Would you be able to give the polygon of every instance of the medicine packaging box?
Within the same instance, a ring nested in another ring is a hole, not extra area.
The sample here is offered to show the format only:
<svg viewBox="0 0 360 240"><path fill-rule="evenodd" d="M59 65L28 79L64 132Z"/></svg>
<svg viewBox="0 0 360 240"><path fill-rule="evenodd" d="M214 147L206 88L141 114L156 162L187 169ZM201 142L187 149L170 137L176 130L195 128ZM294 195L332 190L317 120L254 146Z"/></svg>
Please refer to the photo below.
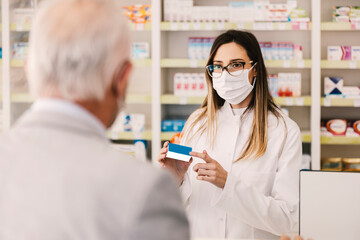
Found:
<svg viewBox="0 0 360 240"><path fill-rule="evenodd" d="M168 147L168 151L166 155L166 158L168 158L183 161L188 162L191 160L191 156L190 153L192 150L192 148L190 147L180 145L176 144L169 143Z"/></svg>

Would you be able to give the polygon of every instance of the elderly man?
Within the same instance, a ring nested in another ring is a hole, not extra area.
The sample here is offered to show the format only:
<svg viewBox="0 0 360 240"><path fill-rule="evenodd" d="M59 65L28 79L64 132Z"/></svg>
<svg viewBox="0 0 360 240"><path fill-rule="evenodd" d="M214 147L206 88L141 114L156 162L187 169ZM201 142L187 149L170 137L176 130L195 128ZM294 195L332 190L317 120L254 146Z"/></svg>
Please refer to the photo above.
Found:
<svg viewBox="0 0 360 240"><path fill-rule="evenodd" d="M28 67L28 76L31 90L37 98L31 109L21 118L10 132L0 138L0 239L34 239L38 240L69 239L176 239L183 240L189 238L188 224L176 184L169 174L152 168L112 149L106 135L106 128L112 124L124 100L127 83L132 66L129 60L130 42L126 23L121 14L122 9L117 4L118 0L57 0L44 2L35 18L31 34Z"/></svg>

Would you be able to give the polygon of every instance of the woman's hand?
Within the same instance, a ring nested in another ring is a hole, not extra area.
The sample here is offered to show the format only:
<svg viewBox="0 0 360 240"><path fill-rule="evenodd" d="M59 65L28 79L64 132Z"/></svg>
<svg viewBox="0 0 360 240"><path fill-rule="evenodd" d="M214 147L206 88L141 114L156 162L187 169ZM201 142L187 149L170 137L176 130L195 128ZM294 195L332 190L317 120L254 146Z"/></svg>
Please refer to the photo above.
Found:
<svg viewBox="0 0 360 240"><path fill-rule="evenodd" d="M283 235L279 240L290 240L292 239L287 236ZM297 236L293 239L296 240L302 240L304 239L300 236ZM307 239L310 240L312 239Z"/></svg>
<svg viewBox="0 0 360 240"><path fill-rule="evenodd" d="M209 182L220 188L224 188L227 178L228 173L227 172L217 161L213 159L207 154L206 150L204 150L203 153L191 152L190 155L194 157L197 157L202 159L207 163L199 163L194 166L193 170L198 173L197 179L200 180Z"/></svg>
<svg viewBox="0 0 360 240"><path fill-rule="evenodd" d="M187 171L189 167L192 162L192 158L189 162L167 158L166 159L166 154L168 151L168 146L169 142L168 141L164 143L163 147L160 151L160 154L158 160L162 167L167 169L171 171L179 181L180 185L183 182L185 174Z"/></svg>

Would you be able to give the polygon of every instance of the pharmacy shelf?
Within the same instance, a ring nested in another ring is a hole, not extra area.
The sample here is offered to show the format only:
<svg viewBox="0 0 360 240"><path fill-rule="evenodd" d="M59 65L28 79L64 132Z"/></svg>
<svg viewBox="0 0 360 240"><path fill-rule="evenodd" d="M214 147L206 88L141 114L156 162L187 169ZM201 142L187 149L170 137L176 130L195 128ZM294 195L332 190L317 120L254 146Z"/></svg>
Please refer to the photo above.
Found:
<svg viewBox="0 0 360 240"><path fill-rule="evenodd" d="M322 98L321 103L322 106L327 107L360 107L360 98L355 99L333 98Z"/></svg>
<svg viewBox="0 0 360 240"><path fill-rule="evenodd" d="M151 23L130 23L129 25L129 29L132 31L151 31L152 28Z"/></svg>
<svg viewBox="0 0 360 240"><path fill-rule="evenodd" d="M265 64L267 68L296 68L298 69L311 68L312 64L310 59L305 59L303 60L265 60Z"/></svg>
<svg viewBox="0 0 360 240"><path fill-rule="evenodd" d="M322 60L321 63L321 67L324 69L360 69L360 61L336 61Z"/></svg>
<svg viewBox="0 0 360 240"><path fill-rule="evenodd" d="M202 104L205 98L204 96L177 96L169 94L165 94L167 95L162 95L160 100L162 104L178 104L182 105L193 104Z"/></svg>
<svg viewBox="0 0 360 240"><path fill-rule="evenodd" d="M166 94L161 96L161 103L164 104L177 104L181 105L194 104L202 104L204 100L205 96L177 96L169 94ZM309 96L306 96L302 97L275 97L274 99L276 104L282 106L311 106L311 97Z"/></svg>
<svg viewBox="0 0 360 240"><path fill-rule="evenodd" d="M129 23L129 29L132 31L151 31L151 23ZM10 26L10 31L17 32L29 32L31 29L31 24L19 24L11 23Z"/></svg>
<svg viewBox="0 0 360 240"><path fill-rule="evenodd" d="M31 103L35 100L34 99L31 95L27 93L22 93L24 94L12 94L11 97L11 102L16 103Z"/></svg>
<svg viewBox="0 0 360 240"><path fill-rule="evenodd" d="M172 137L176 134L178 134L178 132L162 132L161 135L161 141L170 141Z"/></svg>
<svg viewBox="0 0 360 240"><path fill-rule="evenodd" d="M302 97L274 97L274 100L277 105L282 106L311 106L311 102L312 100L311 96L304 96Z"/></svg>
<svg viewBox="0 0 360 240"><path fill-rule="evenodd" d="M131 104L150 104L151 102L151 97L150 95L140 94L127 94L126 99L126 103ZM34 99L30 94L26 93L21 93L23 94L12 94L11 97L11 102L16 103L31 103L35 100Z"/></svg>
<svg viewBox="0 0 360 240"><path fill-rule="evenodd" d="M311 30L311 23L307 24L303 24L288 22L245 22L241 23L225 22L161 22L161 30L164 31L214 31L218 30L219 31L224 30L237 29L267 31L272 31L277 30L281 31L298 30Z"/></svg>
<svg viewBox="0 0 360 240"><path fill-rule="evenodd" d="M27 23L29 24L19 24L11 23L10 26L10 31L19 32L29 32L31 29L31 24Z"/></svg>
<svg viewBox="0 0 360 240"><path fill-rule="evenodd" d="M133 59L132 61L135 66L140 67L148 67L152 66L152 60L150 59Z"/></svg>
<svg viewBox="0 0 360 240"><path fill-rule="evenodd" d="M135 140L135 136L133 132L118 132L108 131L107 134L110 139L115 140ZM162 132L161 135L161 141L169 141L174 135L178 133L179 132ZM141 134L140 139L145 139L143 140L151 141L152 139L152 132L150 131L146 131Z"/></svg>
<svg viewBox="0 0 360 240"><path fill-rule="evenodd" d="M24 67L24 60L14 59L13 58L10 62L10 66L13 67Z"/></svg>
<svg viewBox="0 0 360 240"><path fill-rule="evenodd" d="M206 66L207 60L200 60L182 59L173 59L167 58L169 59L161 59L160 63L161 67L166 68L203 68Z"/></svg>
<svg viewBox="0 0 360 240"><path fill-rule="evenodd" d="M107 134L110 139L115 140L132 140L139 139L151 141L152 137L151 131L145 131L141 133L139 137L135 138L134 132L128 131L130 132L125 132L108 131Z"/></svg>
<svg viewBox="0 0 360 240"><path fill-rule="evenodd" d="M152 60L150 59L133 59L132 61L135 66L140 67L145 67L152 66ZM10 65L12 67L24 67L24 60L14 59L12 59Z"/></svg>
<svg viewBox="0 0 360 240"><path fill-rule="evenodd" d="M309 131L303 131L302 133L301 131L302 141L304 143L311 143L311 132Z"/></svg>
<svg viewBox="0 0 360 240"><path fill-rule="evenodd" d="M135 104L150 104L152 101L152 99L150 95L140 94L127 94L126 97L126 103Z"/></svg>
<svg viewBox="0 0 360 240"><path fill-rule="evenodd" d="M321 30L324 31L356 31L360 30L360 24L352 24L349 22L344 23L330 22L322 22L321 25Z"/></svg>
<svg viewBox="0 0 360 240"><path fill-rule="evenodd" d="M360 145L360 137L355 137L337 136L322 136L321 139L321 144L326 145Z"/></svg>
<svg viewBox="0 0 360 240"><path fill-rule="evenodd" d="M181 59L175 59L167 58L165 59L161 59L161 67L166 68L202 68L206 66L207 60L203 60ZM265 63L266 67L271 68L311 68L311 60L307 59L305 60L266 60Z"/></svg>
<svg viewBox="0 0 360 240"><path fill-rule="evenodd" d="M161 140L163 141L167 141L171 140L171 139L174 135L178 133L179 132L162 132L161 135ZM310 131L305 131L301 133L302 137L302 142L305 143L310 143L311 141L311 136Z"/></svg>

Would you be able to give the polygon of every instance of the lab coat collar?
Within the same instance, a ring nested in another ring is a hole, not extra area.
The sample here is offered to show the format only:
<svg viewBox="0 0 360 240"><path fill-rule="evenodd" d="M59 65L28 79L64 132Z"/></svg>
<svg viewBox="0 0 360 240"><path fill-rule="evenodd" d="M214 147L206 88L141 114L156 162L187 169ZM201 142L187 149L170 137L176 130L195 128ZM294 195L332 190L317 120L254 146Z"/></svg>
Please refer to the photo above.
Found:
<svg viewBox="0 0 360 240"><path fill-rule="evenodd" d="M234 119L236 121L240 121L242 117L242 116L235 115L232 110L230 103L229 104L226 100L224 104L219 110L219 113L225 117L228 118ZM249 111L248 113L245 115L249 115Z"/></svg>

